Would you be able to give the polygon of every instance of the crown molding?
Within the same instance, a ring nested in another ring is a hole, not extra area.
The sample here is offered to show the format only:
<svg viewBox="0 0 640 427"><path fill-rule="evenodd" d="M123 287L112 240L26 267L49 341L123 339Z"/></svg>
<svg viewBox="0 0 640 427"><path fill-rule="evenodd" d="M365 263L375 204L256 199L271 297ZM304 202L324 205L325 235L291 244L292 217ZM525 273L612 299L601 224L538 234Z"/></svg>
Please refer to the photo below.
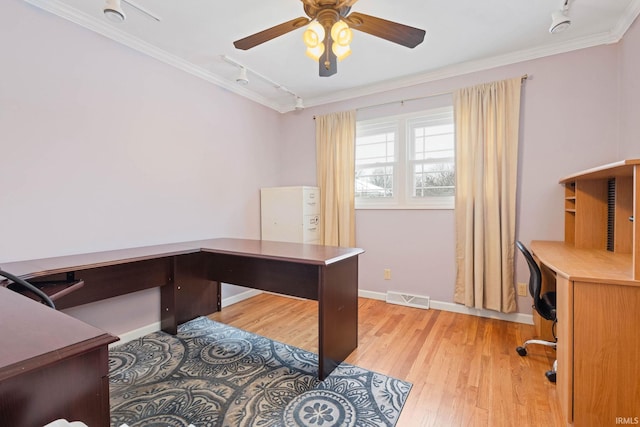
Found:
<svg viewBox="0 0 640 427"><path fill-rule="evenodd" d="M541 58L591 47L619 42L621 36L611 33L603 33L574 40L546 47L530 49L492 57L476 61L470 61L442 68L425 73L418 74L349 90L333 93L323 97L305 98L305 106L310 107L348 100L355 98L408 87L487 70L494 68Z"/></svg>
<svg viewBox="0 0 640 427"><path fill-rule="evenodd" d="M303 99L306 108L337 102L403 88L490 69L600 45L618 43L640 13L640 0L633 0L618 23L611 31L555 44L550 46L525 50L475 61L466 62L415 75L329 94L324 96ZM282 105L253 91L221 78L209 71L126 33L101 20L72 8L58 0L23 0L26 2L77 24L188 73L276 111L286 113L294 110L294 105Z"/></svg>
<svg viewBox="0 0 640 427"><path fill-rule="evenodd" d="M635 20L640 14L640 0L633 0L622 17L612 31L613 35L617 36L618 41L622 39L627 30L628 30Z"/></svg>
<svg viewBox="0 0 640 427"><path fill-rule="evenodd" d="M282 113L292 110L292 106L285 106L278 104L263 96L219 77L206 69L197 66L181 58L156 47L140 39L126 33L101 20L77 10L57 0L23 0L26 2L79 25L156 59L190 74L228 90L262 105Z"/></svg>

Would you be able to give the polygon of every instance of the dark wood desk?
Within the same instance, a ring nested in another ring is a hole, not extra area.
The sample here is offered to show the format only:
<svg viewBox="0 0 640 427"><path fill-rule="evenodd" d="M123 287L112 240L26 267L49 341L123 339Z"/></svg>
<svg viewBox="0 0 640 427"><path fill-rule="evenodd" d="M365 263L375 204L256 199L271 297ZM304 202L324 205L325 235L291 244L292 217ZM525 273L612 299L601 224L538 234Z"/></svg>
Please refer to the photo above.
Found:
<svg viewBox="0 0 640 427"><path fill-rule="evenodd" d="M57 419L80 420L91 426L109 427L108 343L116 342L118 338L7 289L0 287L0 426L26 427L41 426Z"/></svg>
<svg viewBox="0 0 640 427"><path fill-rule="evenodd" d="M207 240L111 251L2 264L0 268L30 281L76 279L83 279L85 286L55 301L58 308L66 308L154 287L161 287L161 329L174 335L177 331L177 325L201 315L207 315L221 309L221 282L229 283L318 301L319 367L318 376L322 380L357 347L357 322L358 256L363 249L241 239L213 239Z"/></svg>

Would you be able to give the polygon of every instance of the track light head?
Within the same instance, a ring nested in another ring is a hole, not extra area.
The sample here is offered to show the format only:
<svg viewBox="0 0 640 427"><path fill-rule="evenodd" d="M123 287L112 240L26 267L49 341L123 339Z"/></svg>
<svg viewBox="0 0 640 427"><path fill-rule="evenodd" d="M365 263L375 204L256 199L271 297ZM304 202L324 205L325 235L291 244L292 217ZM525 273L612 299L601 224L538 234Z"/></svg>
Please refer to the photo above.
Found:
<svg viewBox="0 0 640 427"><path fill-rule="evenodd" d="M570 27L571 23L571 19L567 16L566 11L558 10L553 12L551 16L552 20L551 27L550 25L549 31L551 34L555 34L560 33L566 30Z"/></svg>
<svg viewBox="0 0 640 427"><path fill-rule="evenodd" d="M238 77L237 75L236 81L238 84L243 85L243 86L248 84L249 82L247 75L247 71L245 67L240 67Z"/></svg>
<svg viewBox="0 0 640 427"><path fill-rule="evenodd" d="M103 10L104 15L111 21L116 23L120 23L125 22L126 16L121 6L121 0L107 0Z"/></svg>

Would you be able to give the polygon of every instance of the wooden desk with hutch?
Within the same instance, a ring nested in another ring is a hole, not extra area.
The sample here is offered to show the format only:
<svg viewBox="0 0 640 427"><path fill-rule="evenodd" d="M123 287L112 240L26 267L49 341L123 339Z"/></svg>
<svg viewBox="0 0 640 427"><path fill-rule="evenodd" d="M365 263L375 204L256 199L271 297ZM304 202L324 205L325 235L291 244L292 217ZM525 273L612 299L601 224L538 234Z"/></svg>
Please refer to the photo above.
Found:
<svg viewBox="0 0 640 427"><path fill-rule="evenodd" d="M563 242L551 241L532 241L531 249L541 265L555 273L557 297L557 382L558 394L567 425L600 427L624 424L638 424L640 420L640 229L636 220L637 204L640 200L640 158L613 163L578 173L560 180L565 189L565 238Z"/></svg>

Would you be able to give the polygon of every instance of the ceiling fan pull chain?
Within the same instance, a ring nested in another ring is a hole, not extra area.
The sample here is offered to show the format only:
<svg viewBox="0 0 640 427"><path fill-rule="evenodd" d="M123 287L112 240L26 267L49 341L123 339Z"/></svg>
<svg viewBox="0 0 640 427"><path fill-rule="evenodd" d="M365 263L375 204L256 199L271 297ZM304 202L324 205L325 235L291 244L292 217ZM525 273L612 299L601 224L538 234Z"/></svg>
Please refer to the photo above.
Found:
<svg viewBox="0 0 640 427"><path fill-rule="evenodd" d="M325 58L324 65L326 70L330 70L331 66L330 58L329 54L330 48L329 43L330 45L330 37L326 37L325 40Z"/></svg>

